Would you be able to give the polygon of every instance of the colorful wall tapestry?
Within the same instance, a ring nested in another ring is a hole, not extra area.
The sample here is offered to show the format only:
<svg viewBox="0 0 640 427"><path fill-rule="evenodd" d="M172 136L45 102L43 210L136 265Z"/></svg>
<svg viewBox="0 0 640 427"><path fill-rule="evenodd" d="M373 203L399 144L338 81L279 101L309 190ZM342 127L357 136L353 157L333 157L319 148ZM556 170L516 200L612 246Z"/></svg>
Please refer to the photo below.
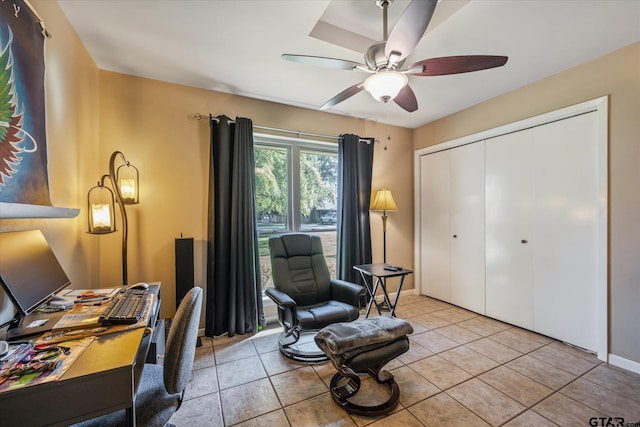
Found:
<svg viewBox="0 0 640 427"><path fill-rule="evenodd" d="M45 205L51 205L48 181L45 111L45 97L44 30L37 18L23 0L1 0L0 5L0 202Z"/></svg>

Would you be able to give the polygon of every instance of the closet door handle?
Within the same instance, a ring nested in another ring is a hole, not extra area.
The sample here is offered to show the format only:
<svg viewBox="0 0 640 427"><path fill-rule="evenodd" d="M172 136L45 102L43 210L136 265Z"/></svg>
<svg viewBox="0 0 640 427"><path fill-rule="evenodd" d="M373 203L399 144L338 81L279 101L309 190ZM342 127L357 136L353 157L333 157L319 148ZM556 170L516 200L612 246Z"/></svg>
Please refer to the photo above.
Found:
<svg viewBox="0 0 640 427"><path fill-rule="evenodd" d="M527 244L528 242L529 241L524 239L522 240L521 241L522 244Z"/></svg>
<svg viewBox="0 0 640 427"><path fill-rule="evenodd" d="M453 238L457 238L457 235L455 234L454 233Z"/></svg>

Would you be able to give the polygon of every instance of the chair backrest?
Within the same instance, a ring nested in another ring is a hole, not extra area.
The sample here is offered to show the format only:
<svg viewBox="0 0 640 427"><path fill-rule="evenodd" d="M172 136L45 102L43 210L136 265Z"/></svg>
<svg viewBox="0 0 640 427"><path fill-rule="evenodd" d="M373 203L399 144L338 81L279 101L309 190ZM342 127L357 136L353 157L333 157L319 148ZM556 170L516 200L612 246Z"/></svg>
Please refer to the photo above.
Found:
<svg viewBox="0 0 640 427"><path fill-rule="evenodd" d="M199 325L202 302L202 289L194 286L185 296L179 306L168 334L165 350L164 367L164 382L166 391L171 394L182 393L190 379L194 361Z"/></svg>
<svg viewBox="0 0 640 427"><path fill-rule="evenodd" d="M324 257L321 239L318 235L296 233L270 237L269 242L273 280L275 288L287 294L299 305L304 306L311 305L331 299L330 280L330 274Z"/></svg>

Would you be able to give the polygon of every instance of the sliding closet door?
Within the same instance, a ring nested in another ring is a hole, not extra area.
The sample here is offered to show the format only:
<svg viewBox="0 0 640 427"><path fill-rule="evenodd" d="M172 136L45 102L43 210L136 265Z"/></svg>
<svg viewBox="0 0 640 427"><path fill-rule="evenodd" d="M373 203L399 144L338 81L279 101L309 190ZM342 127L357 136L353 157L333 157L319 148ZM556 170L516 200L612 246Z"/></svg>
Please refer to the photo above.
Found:
<svg viewBox="0 0 640 427"><path fill-rule="evenodd" d="M526 130L489 139L485 142L486 160L486 315L529 329L533 329L533 297L532 244L534 239L532 226L533 214L532 168L533 132Z"/></svg>
<svg viewBox="0 0 640 427"><path fill-rule="evenodd" d="M450 168L451 230L449 238L451 239L451 302L462 307L481 314L485 314L485 216L484 195L485 189L484 142L481 141L450 150Z"/></svg>
<svg viewBox="0 0 640 427"><path fill-rule="evenodd" d="M597 350L596 320L598 265L598 213L597 150L594 112L533 128L536 147L533 159L535 163L534 177L535 242L533 260L535 280L534 287L534 330L590 350Z"/></svg>
<svg viewBox="0 0 640 427"><path fill-rule="evenodd" d="M420 207L421 217L421 293L445 301L450 302L450 206L449 173L449 150L427 155L421 157L420 175L421 195Z"/></svg>
<svg viewBox="0 0 640 427"><path fill-rule="evenodd" d="M566 342L598 353L598 358L606 361L608 354L608 316L607 273L608 234L607 127L608 106L606 97L594 100L417 151L416 185L420 187L416 227L417 252L422 294L436 297L468 309ZM484 196L484 223L481 209Z"/></svg>

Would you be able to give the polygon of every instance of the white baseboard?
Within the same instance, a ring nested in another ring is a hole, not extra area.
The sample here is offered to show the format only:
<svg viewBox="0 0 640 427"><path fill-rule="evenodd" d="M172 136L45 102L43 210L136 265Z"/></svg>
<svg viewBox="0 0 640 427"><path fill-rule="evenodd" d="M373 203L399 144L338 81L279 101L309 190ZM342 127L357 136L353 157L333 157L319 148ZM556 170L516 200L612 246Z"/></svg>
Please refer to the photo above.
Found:
<svg viewBox="0 0 640 427"><path fill-rule="evenodd" d="M630 360L611 354L609 354L609 363L612 365L640 374L640 363Z"/></svg>

